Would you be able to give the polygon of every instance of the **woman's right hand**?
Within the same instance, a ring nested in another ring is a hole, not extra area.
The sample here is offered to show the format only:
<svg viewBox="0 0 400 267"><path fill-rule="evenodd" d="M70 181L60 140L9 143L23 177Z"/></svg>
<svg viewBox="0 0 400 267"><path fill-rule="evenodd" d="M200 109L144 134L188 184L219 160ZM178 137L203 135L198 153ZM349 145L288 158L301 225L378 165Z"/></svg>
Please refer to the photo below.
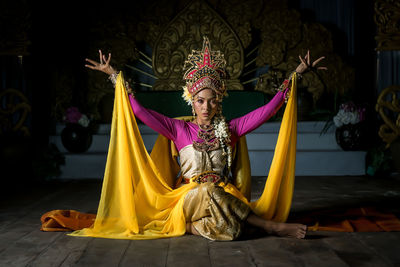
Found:
<svg viewBox="0 0 400 267"><path fill-rule="evenodd" d="M103 72L109 75L116 73L116 70L112 68L113 67L109 64L111 59L111 54L110 52L107 59L105 55L103 55L101 50L99 50L100 63L93 60L86 58L85 61L89 62L91 65L86 64L85 67Z"/></svg>

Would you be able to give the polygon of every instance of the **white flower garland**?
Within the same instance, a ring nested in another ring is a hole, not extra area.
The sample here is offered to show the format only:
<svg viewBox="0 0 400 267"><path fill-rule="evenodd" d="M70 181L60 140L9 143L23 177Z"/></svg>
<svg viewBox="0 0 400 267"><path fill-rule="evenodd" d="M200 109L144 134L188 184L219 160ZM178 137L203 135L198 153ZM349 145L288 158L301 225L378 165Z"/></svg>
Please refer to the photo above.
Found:
<svg viewBox="0 0 400 267"><path fill-rule="evenodd" d="M223 156L227 156L227 159L228 169L230 169L232 162L232 149L230 145L229 146L230 140L230 132L227 124L225 119L222 115L220 116L216 116L213 122L215 134L215 136L219 139L221 147L223 151Z"/></svg>

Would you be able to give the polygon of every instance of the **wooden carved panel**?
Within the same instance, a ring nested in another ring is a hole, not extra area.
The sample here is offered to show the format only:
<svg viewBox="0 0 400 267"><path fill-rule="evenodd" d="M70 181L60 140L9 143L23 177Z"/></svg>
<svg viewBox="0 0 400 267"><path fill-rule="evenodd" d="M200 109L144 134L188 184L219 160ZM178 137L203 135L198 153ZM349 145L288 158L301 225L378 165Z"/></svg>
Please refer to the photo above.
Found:
<svg viewBox="0 0 400 267"><path fill-rule="evenodd" d="M400 50L400 1L396 0L375 0L375 12L374 19L377 26L377 35L375 38L377 41L377 50Z"/></svg>

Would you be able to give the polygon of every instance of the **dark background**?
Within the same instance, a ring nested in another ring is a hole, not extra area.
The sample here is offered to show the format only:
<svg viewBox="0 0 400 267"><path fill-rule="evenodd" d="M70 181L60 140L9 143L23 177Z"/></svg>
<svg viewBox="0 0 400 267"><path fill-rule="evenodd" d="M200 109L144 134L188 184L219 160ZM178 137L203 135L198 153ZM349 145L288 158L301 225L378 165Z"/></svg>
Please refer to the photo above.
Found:
<svg viewBox="0 0 400 267"><path fill-rule="evenodd" d="M6 1L2 3L3 15L7 12L7 8L15 10L15 4L21 3L30 11L28 36L30 43L21 63L16 55L8 55L2 54L0 58L2 79L1 88L16 88L22 91L29 99L32 109L31 114L27 121L27 125L31 132L31 139L26 145L33 147L30 151L35 151L40 147L46 147L54 123L51 117L51 107L54 96L54 82L52 74L56 71L67 71L74 77L75 85L71 102L81 103L86 101L82 88L86 87L88 70L84 66L86 57L93 54L89 45L90 41L90 30L92 26L100 22L105 24L112 23L117 16L139 16L142 9L152 4L152 1L54 1L50 2L34 1L22 1L18 2ZM378 91L376 87L376 44L374 39L376 28L373 20L374 10L374 1L338 0L323 1L289 0L288 6L297 10L301 13L302 21L319 22L332 32L334 44L334 51L356 70L356 86L353 93L354 100L359 103L366 103L372 111L375 104ZM7 25L7 18L2 17L1 31L18 31L13 25ZM29 170L19 176L29 175ZM16 167L21 163L14 162Z"/></svg>

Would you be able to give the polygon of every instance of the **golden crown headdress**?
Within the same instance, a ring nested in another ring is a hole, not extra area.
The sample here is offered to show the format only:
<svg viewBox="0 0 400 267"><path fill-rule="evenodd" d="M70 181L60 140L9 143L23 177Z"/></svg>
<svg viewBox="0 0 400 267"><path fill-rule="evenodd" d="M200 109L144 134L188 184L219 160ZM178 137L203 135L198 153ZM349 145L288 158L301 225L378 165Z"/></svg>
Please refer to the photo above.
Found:
<svg viewBox="0 0 400 267"><path fill-rule="evenodd" d="M186 70L183 78L186 80L186 84L184 88L183 98L190 104L192 103L192 99L200 90L207 88L214 90L221 100L222 96L226 95L225 79L226 75L225 69L226 63L224 56L220 51L212 51L208 37L204 37L203 46L201 51L192 50L192 54L189 54L184 66Z"/></svg>

